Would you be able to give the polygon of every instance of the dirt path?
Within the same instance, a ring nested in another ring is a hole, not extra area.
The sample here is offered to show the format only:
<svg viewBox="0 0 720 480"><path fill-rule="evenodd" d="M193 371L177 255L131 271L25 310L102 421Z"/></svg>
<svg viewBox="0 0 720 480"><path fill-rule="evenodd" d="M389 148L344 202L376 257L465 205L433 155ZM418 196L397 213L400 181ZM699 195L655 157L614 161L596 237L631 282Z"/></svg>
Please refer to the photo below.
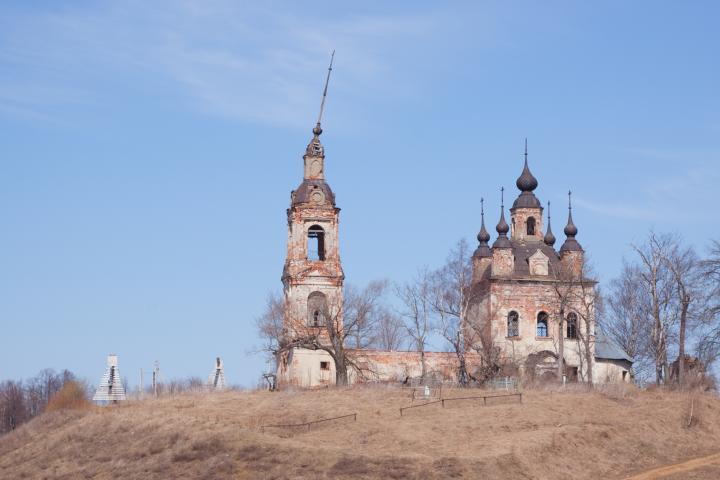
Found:
<svg viewBox="0 0 720 480"><path fill-rule="evenodd" d="M628 478L625 480L652 480L659 479L673 475L692 471L703 467L720 465L720 453L698 458L684 462L663 467L653 469L637 475Z"/></svg>

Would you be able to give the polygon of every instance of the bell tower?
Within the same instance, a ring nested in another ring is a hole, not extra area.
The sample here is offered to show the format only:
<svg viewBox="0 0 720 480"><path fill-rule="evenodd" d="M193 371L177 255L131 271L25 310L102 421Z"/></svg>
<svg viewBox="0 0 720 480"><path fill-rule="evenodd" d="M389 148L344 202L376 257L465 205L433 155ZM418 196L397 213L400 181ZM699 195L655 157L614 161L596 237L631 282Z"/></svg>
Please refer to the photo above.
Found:
<svg viewBox="0 0 720 480"><path fill-rule="evenodd" d="M515 240L527 242L539 242L543 240L543 220L542 215L543 209L539 201L533 192L538 187L538 181L532 174L529 169L527 157L527 138L525 141L525 161L523 170L516 182L517 187L521 193L515 201L511 209L511 237Z"/></svg>
<svg viewBox="0 0 720 480"><path fill-rule="evenodd" d="M322 133L321 122L332 64L331 58L321 104L319 117L304 155L304 177L302 182L291 194L290 206L287 210L288 235L287 254L282 276L286 304L284 322L286 340L291 341L299 336L314 332L322 334L328 312L341 320L344 276L339 255L339 215L340 209L336 207L334 194L325 179L324 164L325 152L319 137Z"/></svg>

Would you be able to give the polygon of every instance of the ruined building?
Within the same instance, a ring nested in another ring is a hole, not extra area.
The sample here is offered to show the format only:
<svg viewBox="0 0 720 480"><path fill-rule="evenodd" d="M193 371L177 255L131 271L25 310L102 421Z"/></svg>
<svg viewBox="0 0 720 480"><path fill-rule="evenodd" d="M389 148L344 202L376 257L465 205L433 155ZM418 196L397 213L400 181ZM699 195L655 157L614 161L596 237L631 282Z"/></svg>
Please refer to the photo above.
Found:
<svg viewBox="0 0 720 480"><path fill-rule="evenodd" d="M496 230L498 235L492 246L484 222L484 212L481 212L481 228L477 237L479 244L472 257L473 275L472 297L475 304L471 322L466 328L466 337L470 346L477 345L476 351L491 350L501 359L499 363L512 372L533 378L556 374L559 368L558 358L564 358L563 373L569 381L593 378L594 382L630 381L631 359L609 339L595 329L595 281L587 277L583 249L577 239L578 229L573 221L571 202L568 203L568 218L564 231L566 238L559 250L555 250L556 239L551 229L549 211L547 218L547 228L544 228L543 205L533 192L539 185L528 166L526 144L524 169L515 183L520 192L510 209L510 224L506 222L503 201Z"/></svg>
<svg viewBox="0 0 720 480"><path fill-rule="evenodd" d="M313 137L308 145L304 157L304 177L300 186L291 193L290 206L287 210L288 233L287 254L282 276L285 304L285 342L292 343L296 337L311 335L315 333L322 335L327 320L333 320L342 325L342 311L344 274L341 265L339 251L339 215L340 209L336 207L334 195L324 176L325 153L320 138L322 131L319 120L313 131ZM313 385L329 382L335 378L333 360L329 354L321 350L306 348L292 348L278 358L278 380L282 383ZM332 319L326 319L325 315L334 315Z"/></svg>
<svg viewBox="0 0 720 480"><path fill-rule="evenodd" d="M569 208L564 242L558 251L554 247L556 240L550 228L550 217L545 229L542 205L534 193L539 183L529 170L526 145L525 166L516 184L520 192L510 209L510 224L506 222L503 204L496 229L498 236L492 245L482 217L477 249L472 257L471 314L463 329L469 374L491 362L502 371L502 375L538 378L558 374L560 357L564 359L563 373L569 381L589 379L591 373L594 382L629 381L632 361L619 347L595 330L594 306L595 282L586 277L583 248L576 239L578 231ZM316 386L335 382L335 363L329 350L317 346L330 344L336 336L328 335L328 328L343 329L343 274L339 251L339 213L334 194L325 178L325 150L320 140L322 111L327 90L327 80L320 115L304 155L304 174L302 183L291 193L290 206L287 210L288 234L287 255L282 276L284 291L283 348L277 358L277 380L280 385ZM349 372L351 381L366 380L395 381L420 376L421 365L419 352L356 350L351 352L355 368ZM426 371L444 378L452 378L457 372L457 356L450 352L425 352ZM315 338L313 345L307 338Z"/></svg>

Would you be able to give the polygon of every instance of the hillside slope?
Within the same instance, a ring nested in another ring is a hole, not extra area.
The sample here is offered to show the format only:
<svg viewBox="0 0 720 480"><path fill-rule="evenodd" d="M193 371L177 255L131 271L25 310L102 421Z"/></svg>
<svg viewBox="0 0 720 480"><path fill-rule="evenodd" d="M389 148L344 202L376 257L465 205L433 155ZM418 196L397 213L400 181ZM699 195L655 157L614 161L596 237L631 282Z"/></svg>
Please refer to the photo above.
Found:
<svg viewBox="0 0 720 480"><path fill-rule="evenodd" d="M720 401L716 396L696 395L693 404L693 426L687 427L691 400L687 394L640 392L615 397L597 393L525 391L522 403L500 399L490 400L488 407L473 399L413 409L400 416L398 409L410 404L409 391L387 387L357 387L353 388L287 392L230 392L210 395L194 394L135 402L83 412L62 412L43 415L0 440L0 478L82 478L117 479L188 478L305 479L330 478L399 479L472 478L577 479L622 478L644 470L720 451ZM300 429L260 429L263 424L292 423L358 412L356 417ZM480 394L477 390L444 391L445 398ZM692 478L716 478L720 470L709 471Z"/></svg>

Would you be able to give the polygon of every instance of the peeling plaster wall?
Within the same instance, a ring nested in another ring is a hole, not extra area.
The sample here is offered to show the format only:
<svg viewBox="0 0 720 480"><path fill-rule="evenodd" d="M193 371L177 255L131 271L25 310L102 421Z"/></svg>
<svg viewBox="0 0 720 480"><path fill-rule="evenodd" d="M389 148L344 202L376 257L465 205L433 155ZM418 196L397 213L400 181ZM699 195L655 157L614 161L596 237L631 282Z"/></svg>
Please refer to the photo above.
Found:
<svg viewBox="0 0 720 480"><path fill-rule="evenodd" d="M593 377L594 383L632 383L631 372L631 363L625 360L601 359L596 359L593 371ZM623 377L623 372L626 372L624 378Z"/></svg>
<svg viewBox="0 0 720 480"><path fill-rule="evenodd" d="M550 351L557 355L560 334L566 335L566 322L562 332L559 332L559 326L556 318L557 298L552 282L509 280L504 281L493 279L486 284L486 296L480 308L485 309L485 315L491 317L491 336L493 345L500 348L505 357L520 368L528 355L544 351ZM564 338L564 358L568 366L579 367L580 374L584 376L586 369L584 358L579 358L582 350L577 340ZM507 315L513 310L519 313L519 337L507 337ZM548 337L537 337L537 315L544 310L548 315ZM578 329L586 329L582 317L578 315ZM573 310L572 305L566 314ZM481 311L475 309L476 315Z"/></svg>

